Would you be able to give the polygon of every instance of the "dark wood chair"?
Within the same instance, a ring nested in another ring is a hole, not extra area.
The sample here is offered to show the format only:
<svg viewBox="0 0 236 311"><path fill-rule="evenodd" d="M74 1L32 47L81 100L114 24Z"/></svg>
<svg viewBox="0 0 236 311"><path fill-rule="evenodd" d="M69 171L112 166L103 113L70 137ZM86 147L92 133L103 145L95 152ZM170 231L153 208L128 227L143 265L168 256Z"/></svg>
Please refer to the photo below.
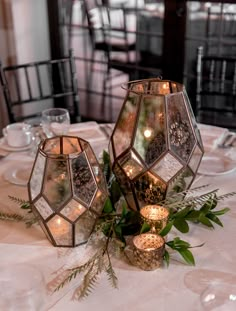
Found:
<svg viewBox="0 0 236 311"><path fill-rule="evenodd" d="M63 107L68 109L69 111L72 122L80 121L78 86L73 52L71 49L68 56L60 59L48 60L34 62L5 67L4 68L0 62L0 84L2 87L10 122L15 122L27 119L37 118L46 105L51 105L52 99L55 107Z"/></svg>
<svg viewBox="0 0 236 311"><path fill-rule="evenodd" d="M225 4L221 3L218 10L214 9L210 6L207 11L206 30L206 39L205 53L206 55L225 56L234 56L236 52L236 12L230 12L225 9Z"/></svg>
<svg viewBox="0 0 236 311"><path fill-rule="evenodd" d="M204 56L202 45L197 50L197 75L196 98L196 117L198 122L234 129L236 129L236 58L213 56Z"/></svg>

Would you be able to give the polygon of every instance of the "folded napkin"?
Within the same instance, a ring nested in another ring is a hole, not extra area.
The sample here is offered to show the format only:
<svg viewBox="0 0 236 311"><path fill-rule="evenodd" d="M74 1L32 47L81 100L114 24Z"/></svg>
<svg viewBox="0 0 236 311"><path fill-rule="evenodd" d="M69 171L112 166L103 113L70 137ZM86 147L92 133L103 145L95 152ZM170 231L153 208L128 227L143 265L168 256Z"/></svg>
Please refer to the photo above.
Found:
<svg viewBox="0 0 236 311"><path fill-rule="evenodd" d="M217 146L221 144L221 143L228 134L230 133L228 129L211 125L201 124L199 122L198 127L200 131L204 147L205 151L209 151L215 149Z"/></svg>
<svg viewBox="0 0 236 311"><path fill-rule="evenodd" d="M68 135L77 136L91 143L92 142L96 142L104 140L106 140L106 136L105 135L100 128L97 122L91 121L89 122L85 122L81 123L71 124L70 127Z"/></svg>

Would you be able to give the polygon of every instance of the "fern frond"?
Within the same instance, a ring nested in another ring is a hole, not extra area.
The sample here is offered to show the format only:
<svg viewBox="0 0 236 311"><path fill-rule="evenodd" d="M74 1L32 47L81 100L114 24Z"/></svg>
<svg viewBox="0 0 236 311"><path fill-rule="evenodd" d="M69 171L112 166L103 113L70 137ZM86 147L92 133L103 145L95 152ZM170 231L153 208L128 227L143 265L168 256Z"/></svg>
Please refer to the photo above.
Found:
<svg viewBox="0 0 236 311"><path fill-rule="evenodd" d="M182 209L190 205L195 205L199 206L205 203L206 200L210 198L217 193L218 189L216 189L212 191L198 196L186 198L185 200L174 202L167 205L167 207L177 210Z"/></svg>
<svg viewBox="0 0 236 311"><path fill-rule="evenodd" d="M108 278L108 280L113 288L118 288L118 279L112 266L109 254L107 251L108 264L105 271L106 271Z"/></svg>
<svg viewBox="0 0 236 311"><path fill-rule="evenodd" d="M14 202L20 205L25 204L29 204L29 202L24 199L19 198L9 195L8 194L9 199L10 199Z"/></svg>
<svg viewBox="0 0 236 311"><path fill-rule="evenodd" d="M78 286L74 292L72 299L79 300L88 296L94 289L97 283L98 279L99 272L98 269L94 269L94 266L93 263L85 274L82 282L79 287Z"/></svg>
<svg viewBox="0 0 236 311"><path fill-rule="evenodd" d="M228 198L236 195L236 192L229 192L231 193L227 193L220 196L217 196L217 200L219 201L220 199L221 201L225 199L229 199Z"/></svg>
<svg viewBox="0 0 236 311"><path fill-rule="evenodd" d="M23 216L16 214L12 214L8 213L0 212L0 220L4 220L15 221L19 222L20 221L24 221L24 216Z"/></svg>
<svg viewBox="0 0 236 311"><path fill-rule="evenodd" d="M188 189L178 193L176 193L170 196L159 202L158 203L158 204L163 205L167 205L171 203L176 202L175 199L177 199L177 201L180 201L182 197L183 200L186 196L186 195L193 194L193 193L201 190L207 187L209 187L209 184L207 184L205 185L200 186L190 189Z"/></svg>

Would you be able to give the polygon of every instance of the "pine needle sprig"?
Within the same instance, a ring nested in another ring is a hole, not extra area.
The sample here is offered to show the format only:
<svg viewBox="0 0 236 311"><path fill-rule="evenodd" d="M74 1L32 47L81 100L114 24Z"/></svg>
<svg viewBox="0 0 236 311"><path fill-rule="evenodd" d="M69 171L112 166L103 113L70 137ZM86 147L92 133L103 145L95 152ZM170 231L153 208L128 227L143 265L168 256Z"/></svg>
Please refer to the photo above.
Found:
<svg viewBox="0 0 236 311"><path fill-rule="evenodd" d="M112 265L109 253L110 252L106 251L108 260L108 264L105 271L106 271L107 277L108 275L108 280L113 288L118 288L118 279L112 266Z"/></svg>
<svg viewBox="0 0 236 311"><path fill-rule="evenodd" d="M19 215L15 213L13 214L8 213L0 212L0 220L11 221L15 221L20 222L18 221L23 221L25 220L24 216Z"/></svg>

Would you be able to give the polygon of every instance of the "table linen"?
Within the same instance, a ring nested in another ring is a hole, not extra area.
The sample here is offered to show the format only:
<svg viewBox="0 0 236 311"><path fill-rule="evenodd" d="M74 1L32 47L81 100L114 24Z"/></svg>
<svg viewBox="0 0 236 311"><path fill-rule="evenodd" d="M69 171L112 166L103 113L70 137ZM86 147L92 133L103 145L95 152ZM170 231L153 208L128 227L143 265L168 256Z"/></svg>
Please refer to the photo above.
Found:
<svg viewBox="0 0 236 311"><path fill-rule="evenodd" d="M85 299L81 301L76 301L72 299L74 288L82 278L78 277L67 286L53 294L48 293L42 310L51 310L58 311L63 310L104 311L113 310L117 311L124 310L146 311L157 310L202 310L199 297L209 284L216 280L227 283L236 283L236 273L235 269L236 253L235 243L236 233L236 196L218 203L219 208L230 207L231 211L221 217L224 227L215 226L215 230L191 224L189 235L177 234L195 246L205 242L203 247L192 249L196 262L196 267L185 265L177 255L171 262L169 268L165 266L154 271L143 271L121 259L113 258L112 263L118 278L118 289L113 289L103 274L99 277L99 282L94 291ZM93 251L92 247L80 246L72 249L53 247L47 239L40 226L35 225L27 229L24 223L0 221L0 252L1 256L0 267L6 264L12 266L18 263L35 266L43 273L46 284L52 285L57 273L85 261ZM8 195L27 199L27 188L23 186L18 186L10 183L4 179L4 172L14 164L33 163L32 155L27 151L13 152L0 160L0 211L21 213L18 206L9 199ZM219 188L219 194L235 191L236 170L230 173L217 176L197 175L193 186L210 184L209 189ZM108 138L102 133L105 128L110 134L113 126L107 125L100 131L98 124L88 124L86 135L88 140L89 130L93 133L91 137L91 145L94 149L98 158L101 154L102 150L107 148ZM202 135L203 141L207 151L218 150L217 143L225 134L227 130L209 126L199 125ZM231 159L236 159L235 148L231 148ZM100 135L96 141L94 134L99 128ZM80 128L78 124L78 132L73 129L74 133L80 134ZM81 128L86 127L86 124L82 124ZM174 237L176 232L171 233Z"/></svg>

